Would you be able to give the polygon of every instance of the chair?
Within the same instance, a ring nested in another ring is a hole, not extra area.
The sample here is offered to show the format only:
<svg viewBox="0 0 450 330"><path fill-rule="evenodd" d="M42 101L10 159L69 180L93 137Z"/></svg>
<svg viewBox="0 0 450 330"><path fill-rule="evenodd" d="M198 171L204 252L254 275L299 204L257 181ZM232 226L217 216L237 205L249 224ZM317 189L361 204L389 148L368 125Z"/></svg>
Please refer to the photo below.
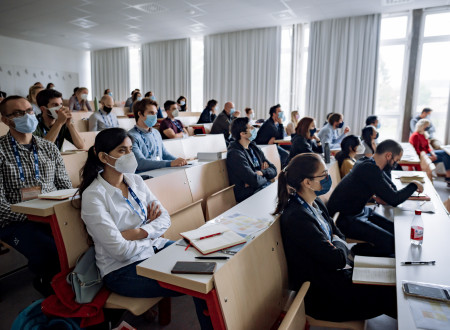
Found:
<svg viewBox="0 0 450 330"><path fill-rule="evenodd" d="M65 166L73 187L78 187L80 183L80 170L84 165L87 159L87 151L80 151L75 153L67 154L63 154L62 156Z"/></svg>
<svg viewBox="0 0 450 330"><path fill-rule="evenodd" d="M326 204L328 201L333 191L338 184L341 180L341 179L338 162L334 161L335 162L331 164L328 169L329 174L331 177L332 181L332 185L329 192L326 194L320 196L319 198Z"/></svg>
<svg viewBox="0 0 450 330"><path fill-rule="evenodd" d="M123 107L113 107L111 112L113 113L118 117L125 117L126 115L125 111Z"/></svg>
<svg viewBox="0 0 450 330"><path fill-rule="evenodd" d="M289 308L278 329L281 330L296 330L305 329L306 321L305 306L305 302L304 300L307 292L310 286L310 282L304 282L299 291L296 295L294 300Z"/></svg>
<svg viewBox="0 0 450 330"><path fill-rule="evenodd" d="M134 118L117 118L118 120L119 127L125 129L125 130L129 130L133 128L135 126L136 122Z"/></svg>
<svg viewBox="0 0 450 330"><path fill-rule="evenodd" d="M165 148L169 153L175 157L183 158L187 158L185 154L183 146L182 139L163 139L163 144Z"/></svg>
<svg viewBox="0 0 450 330"><path fill-rule="evenodd" d="M277 173L277 177L281 170L281 163L277 147L274 143L273 145L261 145L259 146L263 152L268 161L272 163L276 167Z"/></svg>
<svg viewBox="0 0 450 330"><path fill-rule="evenodd" d="M420 164L422 171L425 171L430 181L433 181L433 172L436 168L435 164L434 164L424 151L423 150L420 154Z"/></svg>
<svg viewBox="0 0 450 330"><path fill-rule="evenodd" d="M82 138L85 144L85 149L87 150L95 144L95 141L96 135L100 132L96 131L88 131L84 132L79 132L80 137Z"/></svg>
<svg viewBox="0 0 450 330"><path fill-rule="evenodd" d="M342 322L334 322L319 320L313 318L307 315L306 314L306 319L309 325L312 326L317 327L338 328L342 329L359 330L364 330L365 328L365 321L363 320L350 321Z"/></svg>
<svg viewBox="0 0 450 330"><path fill-rule="evenodd" d="M360 243L360 244L364 243L368 243L366 241L358 240L350 238L346 238L346 242L350 244L354 243L356 244ZM337 219L338 219L340 212L336 212L333 217L333 219L332 217L334 223L336 223Z"/></svg>
<svg viewBox="0 0 450 330"><path fill-rule="evenodd" d="M199 200L175 212L171 216L171 225L169 229L165 232L164 237L171 240L177 240L181 238L180 233L183 232L196 229L203 225L205 222L205 220L201 205L202 200Z"/></svg>
<svg viewBox="0 0 450 330"><path fill-rule="evenodd" d="M9 130L9 126L8 126L2 122L0 122L0 136L6 135L7 134Z"/></svg>
<svg viewBox="0 0 450 330"><path fill-rule="evenodd" d="M206 199L206 220L210 220L216 217L236 205L236 201L234 193L234 184L213 194Z"/></svg>
<svg viewBox="0 0 450 330"><path fill-rule="evenodd" d="M72 206L72 201L70 200L61 203L55 204L54 208L59 230L60 230L62 242L57 241L57 244L62 244L65 255L68 265L60 265L63 269L67 268L70 269L74 267L79 256L87 250L89 246L88 242L89 238L83 222L81 218L80 210ZM111 293L106 302L105 308L116 309L124 309L128 310L135 315L141 315L164 298L159 297L157 298L134 298L121 296L115 293ZM61 254L61 248L57 251ZM164 312L161 309L161 314Z"/></svg>

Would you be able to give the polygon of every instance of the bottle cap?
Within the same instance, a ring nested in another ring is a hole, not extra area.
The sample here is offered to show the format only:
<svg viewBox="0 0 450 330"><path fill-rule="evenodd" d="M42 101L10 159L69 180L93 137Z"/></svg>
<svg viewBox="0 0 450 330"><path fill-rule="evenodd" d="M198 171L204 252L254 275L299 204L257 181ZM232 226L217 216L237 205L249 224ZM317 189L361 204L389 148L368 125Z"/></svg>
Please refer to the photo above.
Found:
<svg viewBox="0 0 450 330"><path fill-rule="evenodd" d="M421 215L422 211L420 210L415 210L415 215Z"/></svg>

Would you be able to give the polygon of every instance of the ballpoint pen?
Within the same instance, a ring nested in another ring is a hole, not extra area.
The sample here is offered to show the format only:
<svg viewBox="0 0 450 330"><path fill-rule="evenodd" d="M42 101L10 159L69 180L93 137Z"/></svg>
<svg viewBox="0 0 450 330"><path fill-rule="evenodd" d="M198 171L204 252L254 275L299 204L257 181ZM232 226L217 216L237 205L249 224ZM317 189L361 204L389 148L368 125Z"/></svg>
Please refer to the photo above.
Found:
<svg viewBox="0 0 450 330"><path fill-rule="evenodd" d="M401 265L435 265L436 261L407 261L405 262L401 262Z"/></svg>

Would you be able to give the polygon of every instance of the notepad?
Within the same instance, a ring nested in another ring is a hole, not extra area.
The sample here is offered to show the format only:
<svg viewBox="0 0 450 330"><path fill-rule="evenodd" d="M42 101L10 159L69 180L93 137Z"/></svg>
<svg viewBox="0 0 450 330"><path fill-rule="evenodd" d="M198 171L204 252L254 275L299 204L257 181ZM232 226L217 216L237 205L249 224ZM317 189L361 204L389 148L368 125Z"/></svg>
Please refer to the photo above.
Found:
<svg viewBox="0 0 450 330"><path fill-rule="evenodd" d="M174 266L171 271L171 273L178 274L213 274L216 266L216 262L188 262L178 261Z"/></svg>
<svg viewBox="0 0 450 330"><path fill-rule="evenodd" d="M403 183L409 183L413 181L417 181L421 183L425 183L425 180L423 176L418 175L415 175L411 176L401 176L397 178Z"/></svg>
<svg viewBox="0 0 450 330"><path fill-rule="evenodd" d="M416 191L407 199L412 200L430 201L432 199L427 195L423 193L420 193L420 194Z"/></svg>
<svg viewBox="0 0 450 330"><path fill-rule="evenodd" d="M395 258L372 257L360 256L355 256L353 274L352 279L353 283L363 284L384 285L396 285Z"/></svg>
<svg viewBox="0 0 450 330"><path fill-rule="evenodd" d="M48 193L40 194L38 196L39 199L61 200L74 196L78 189L76 188L73 189L66 189L53 191Z"/></svg>
<svg viewBox="0 0 450 330"><path fill-rule="evenodd" d="M242 244L246 242L245 238L236 233L232 231L227 227L223 225L217 224L213 224L211 225L207 225L191 231L180 233L180 235L189 241L191 245L195 247L197 250L203 254L207 254L211 253L237 245Z"/></svg>

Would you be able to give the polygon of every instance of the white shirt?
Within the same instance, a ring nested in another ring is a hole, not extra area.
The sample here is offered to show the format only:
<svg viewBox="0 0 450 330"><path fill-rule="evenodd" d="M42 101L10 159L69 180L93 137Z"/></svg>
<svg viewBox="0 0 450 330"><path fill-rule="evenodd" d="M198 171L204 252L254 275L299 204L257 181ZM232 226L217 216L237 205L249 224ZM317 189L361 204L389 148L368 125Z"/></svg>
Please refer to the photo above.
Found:
<svg viewBox="0 0 450 330"><path fill-rule="evenodd" d="M147 212L147 206L154 201L159 205L162 213L158 218L142 226L142 219L130 206L123 197L121 190L111 185L99 175L83 193L82 200L81 216L95 244L96 262L102 277L111 272L138 261L146 259L154 255L153 245L160 250L168 240L160 237L171 226L170 218L168 213L152 193L139 175L131 174L124 174L125 181L138 197ZM121 231L137 228L142 228L148 233L148 237L141 240L129 241L122 238ZM142 216L141 208L129 193L128 199L138 213Z"/></svg>

